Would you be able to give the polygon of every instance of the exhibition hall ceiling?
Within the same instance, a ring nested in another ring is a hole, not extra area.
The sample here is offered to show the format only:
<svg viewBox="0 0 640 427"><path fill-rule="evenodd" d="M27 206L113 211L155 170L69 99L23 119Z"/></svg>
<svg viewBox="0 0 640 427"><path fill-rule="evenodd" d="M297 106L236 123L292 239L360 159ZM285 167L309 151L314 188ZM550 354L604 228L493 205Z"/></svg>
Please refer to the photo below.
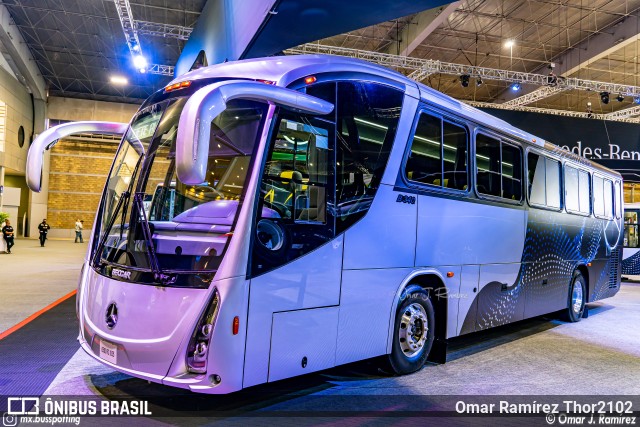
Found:
<svg viewBox="0 0 640 427"><path fill-rule="evenodd" d="M140 74L134 67L114 1L108 0L2 0L29 47L48 86L50 96L63 96L125 102L140 102L166 83L170 77L149 73ZM157 23L188 27L195 25L206 0L134 0L129 2L133 18L140 23ZM178 38L144 34L140 32L139 37L142 51L150 64L175 64L186 41ZM124 86L113 85L109 80L114 74L128 78L128 84Z"/></svg>
<svg viewBox="0 0 640 427"><path fill-rule="evenodd" d="M553 61L560 76L638 86L638 46L640 0L585 0L581 1L541 0L510 1L500 0L467 0L443 10L430 30L417 31L425 17L417 14L317 41L315 44L437 60L450 63L544 74L550 73L549 64ZM169 81L170 77L149 72L142 74L134 68L114 0L2 0L22 34L48 85L50 95L130 102L139 102ZM130 4L142 50L150 65L171 66L175 64L185 43L184 36L195 24L207 0L132 0ZM421 81L458 99L495 103L502 103L536 88L524 85L521 92L515 93L510 89L511 81L484 79L479 86L474 76L464 88L459 75L431 74ZM564 90L532 102L529 106L559 110L585 111L588 101L594 113L606 113L631 107L635 100L627 96L620 102L616 100L617 93L610 94L608 104L603 103L599 91ZM116 74L124 76L130 81L127 86L115 86L109 79ZM417 42L415 48L406 51L405 44L413 40ZM578 65L567 71L565 65L572 61ZM407 74L413 70L397 69Z"/></svg>

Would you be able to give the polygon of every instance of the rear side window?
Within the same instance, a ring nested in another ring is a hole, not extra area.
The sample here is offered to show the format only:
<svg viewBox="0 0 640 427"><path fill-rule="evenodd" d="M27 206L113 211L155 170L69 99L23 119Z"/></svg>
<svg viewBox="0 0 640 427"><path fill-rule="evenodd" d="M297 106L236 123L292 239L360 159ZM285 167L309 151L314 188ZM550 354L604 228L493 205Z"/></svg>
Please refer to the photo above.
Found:
<svg viewBox="0 0 640 427"><path fill-rule="evenodd" d="M527 157L528 163L528 191L530 203L536 205L559 209L561 201L560 192L560 164L557 160L550 159L536 153L530 152ZM577 207L577 190L575 194L576 200ZM577 180L575 184L577 188Z"/></svg>
<svg viewBox="0 0 640 427"><path fill-rule="evenodd" d="M565 203L567 211L586 215L590 214L590 194L589 173L567 165L565 167Z"/></svg>
<svg viewBox="0 0 640 427"><path fill-rule="evenodd" d="M599 217L606 218L613 218L613 182L610 180L602 178L598 176L594 176L593 181L593 198L594 214Z"/></svg>
<svg viewBox="0 0 640 427"><path fill-rule="evenodd" d="M468 143L467 133L465 128L436 116L424 112L420 115L411 146L411 150L405 166L405 177L410 181L437 187L461 190L466 190L468 186L467 161Z"/></svg>
<svg viewBox="0 0 640 427"><path fill-rule="evenodd" d="M482 134L478 134L476 138L476 157L477 171L476 180L478 193L498 197L519 202L522 198L522 150L517 146L506 143L498 139Z"/></svg>

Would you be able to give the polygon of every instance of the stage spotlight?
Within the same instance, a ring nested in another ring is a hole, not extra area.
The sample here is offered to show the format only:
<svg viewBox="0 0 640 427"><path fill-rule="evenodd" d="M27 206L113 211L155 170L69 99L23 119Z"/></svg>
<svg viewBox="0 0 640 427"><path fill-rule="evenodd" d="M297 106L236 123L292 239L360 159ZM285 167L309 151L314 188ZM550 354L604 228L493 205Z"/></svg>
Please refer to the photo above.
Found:
<svg viewBox="0 0 640 427"><path fill-rule="evenodd" d="M640 96L634 96L633 100L635 104L640 104Z"/></svg>
<svg viewBox="0 0 640 427"><path fill-rule="evenodd" d="M608 92L605 91L600 93L601 102L604 104L608 104L609 102L609 92Z"/></svg>
<svg viewBox="0 0 640 427"><path fill-rule="evenodd" d="M624 101L624 97L620 92L616 98L616 99L618 102L622 102Z"/></svg>
<svg viewBox="0 0 640 427"><path fill-rule="evenodd" d="M547 83L550 87L554 87L557 86L558 77L552 72L550 72L547 78Z"/></svg>
<svg viewBox="0 0 640 427"><path fill-rule="evenodd" d="M480 87L481 85L482 87L483 81L479 76L476 80L476 86Z"/></svg>
<svg viewBox="0 0 640 427"><path fill-rule="evenodd" d="M521 88L521 87L520 83L516 82L511 85L511 90L515 92L519 91Z"/></svg>
<svg viewBox="0 0 640 427"><path fill-rule="evenodd" d="M461 85L464 87L468 87L469 85L470 75L466 74L460 76Z"/></svg>
<svg viewBox="0 0 640 427"><path fill-rule="evenodd" d="M592 104L591 102L587 102L587 106L586 110L587 116L588 118L592 118Z"/></svg>

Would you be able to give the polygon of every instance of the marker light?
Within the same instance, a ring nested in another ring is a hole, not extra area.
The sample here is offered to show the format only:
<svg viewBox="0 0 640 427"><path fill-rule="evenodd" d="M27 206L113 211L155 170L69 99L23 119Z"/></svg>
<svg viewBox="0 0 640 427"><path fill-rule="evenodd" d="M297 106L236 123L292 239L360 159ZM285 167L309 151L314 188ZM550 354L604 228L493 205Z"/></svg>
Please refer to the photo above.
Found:
<svg viewBox="0 0 640 427"><path fill-rule="evenodd" d="M179 82L166 86L164 90L165 93L189 87L190 86L192 82L190 81L181 81L183 82Z"/></svg>
<svg viewBox="0 0 640 427"><path fill-rule="evenodd" d="M113 76L110 78L110 82L115 85L126 85L128 84L128 80L124 77L118 76Z"/></svg>
<svg viewBox="0 0 640 427"><path fill-rule="evenodd" d="M309 76L304 79L304 80L306 84L311 84L315 82L316 82L317 78L314 76Z"/></svg>
<svg viewBox="0 0 640 427"><path fill-rule="evenodd" d="M448 272L447 273L447 277L449 278L454 277L454 272L450 271Z"/></svg>
<svg viewBox="0 0 640 427"><path fill-rule="evenodd" d="M276 83L273 81L261 79L258 79L255 81L271 85L273 85Z"/></svg>
<svg viewBox="0 0 640 427"><path fill-rule="evenodd" d="M233 320L232 330L233 334L233 335L237 335L239 331L239 317L237 316L235 316Z"/></svg>

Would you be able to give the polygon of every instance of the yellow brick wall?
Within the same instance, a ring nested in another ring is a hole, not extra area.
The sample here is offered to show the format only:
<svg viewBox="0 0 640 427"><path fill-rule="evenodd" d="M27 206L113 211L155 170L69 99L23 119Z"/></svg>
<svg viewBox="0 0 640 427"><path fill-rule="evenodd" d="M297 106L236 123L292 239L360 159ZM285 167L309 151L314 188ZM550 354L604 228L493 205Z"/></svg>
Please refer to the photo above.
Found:
<svg viewBox="0 0 640 427"><path fill-rule="evenodd" d="M88 142L75 140L62 140L52 149L51 158L48 207L48 221L54 229L73 229L78 218L84 220L85 231L89 229L93 223L102 191L117 148L117 143L92 141Z"/></svg>

